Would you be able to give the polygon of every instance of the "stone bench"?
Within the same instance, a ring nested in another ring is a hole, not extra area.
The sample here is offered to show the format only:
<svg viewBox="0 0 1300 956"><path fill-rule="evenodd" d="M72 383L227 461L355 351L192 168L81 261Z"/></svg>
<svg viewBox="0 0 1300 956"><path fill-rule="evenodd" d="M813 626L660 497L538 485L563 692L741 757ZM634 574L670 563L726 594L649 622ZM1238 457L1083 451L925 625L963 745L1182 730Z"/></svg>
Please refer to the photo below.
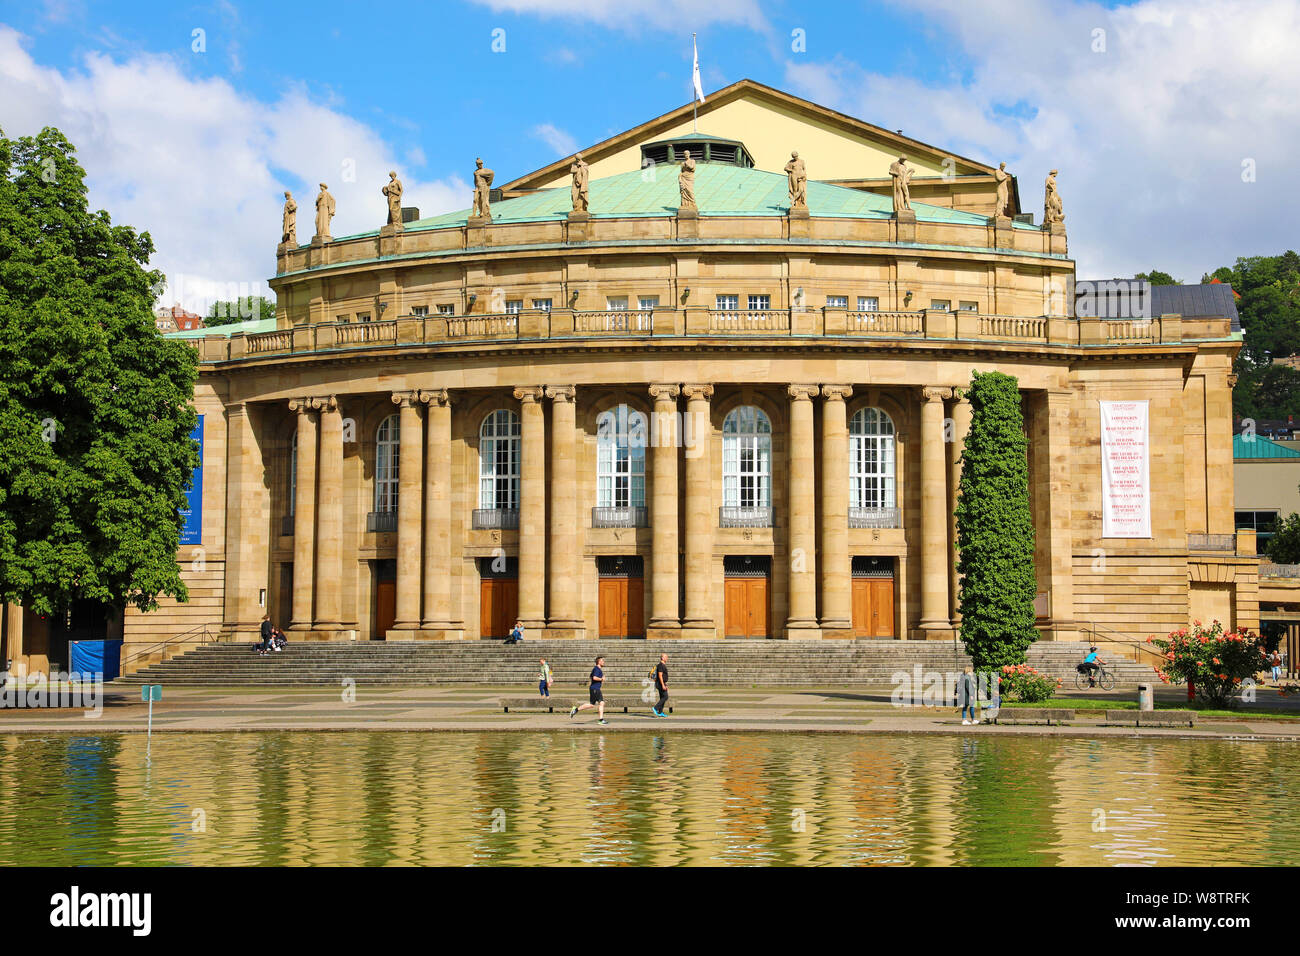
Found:
<svg viewBox="0 0 1300 956"><path fill-rule="evenodd" d="M543 712L552 713L558 711L567 712L573 706L587 703L587 699L562 698L557 696L543 698L535 697L502 698L498 701L504 713L517 712ZM619 711L627 713L631 710L643 708L649 711L657 701L657 697L649 701L644 701L638 696L610 696L605 698L606 712ZM670 699L667 709L669 713L674 713L674 702Z"/></svg>
<svg viewBox="0 0 1300 956"><path fill-rule="evenodd" d="M1105 724L1111 724L1156 727L1168 727L1195 726L1196 714L1188 711L1147 711L1125 710L1106 710L1105 715Z"/></svg>
<svg viewBox="0 0 1300 956"><path fill-rule="evenodd" d="M994 723L1021 724L1039 723L1054 724L1060 724L1072 721L1077 717L1073 708L1011 708L1003 707L998 710L996 716L992 718Z"/></svg>

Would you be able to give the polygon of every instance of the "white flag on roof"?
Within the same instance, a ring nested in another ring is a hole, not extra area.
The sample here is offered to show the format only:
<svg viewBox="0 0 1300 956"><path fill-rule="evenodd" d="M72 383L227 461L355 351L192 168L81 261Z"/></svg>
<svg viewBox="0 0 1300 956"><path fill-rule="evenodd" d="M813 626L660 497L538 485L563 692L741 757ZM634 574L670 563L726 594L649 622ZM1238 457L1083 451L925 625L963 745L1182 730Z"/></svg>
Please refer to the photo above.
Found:
<svg viewBox="0 0 1300 956"><path fill-rule="evenodd" d="M699 67L698 50L694 34L693 36L693 49L694 55L693 82L695 98L699 103L705 102L705 97L702 86Z"/></svg>

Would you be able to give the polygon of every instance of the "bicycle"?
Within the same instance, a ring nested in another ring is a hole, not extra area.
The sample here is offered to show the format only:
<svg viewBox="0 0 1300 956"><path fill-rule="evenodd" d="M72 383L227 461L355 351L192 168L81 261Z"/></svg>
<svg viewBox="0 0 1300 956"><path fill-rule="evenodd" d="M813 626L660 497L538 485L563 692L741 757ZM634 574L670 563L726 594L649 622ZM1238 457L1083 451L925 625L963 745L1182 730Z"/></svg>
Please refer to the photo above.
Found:
<svg viewBox="0 0 1300 956"><path fill-rule="evenodd" d="M1106 669L1104 665L1098 664L1096 673L1092 676L1096 681L1095 685L1091 683L1089 673L1079 665L1076 669L1075 687L1079 690L1091 689L1095 686L1107 691L1114 689L1116 683L1114 675Z"/></svg>

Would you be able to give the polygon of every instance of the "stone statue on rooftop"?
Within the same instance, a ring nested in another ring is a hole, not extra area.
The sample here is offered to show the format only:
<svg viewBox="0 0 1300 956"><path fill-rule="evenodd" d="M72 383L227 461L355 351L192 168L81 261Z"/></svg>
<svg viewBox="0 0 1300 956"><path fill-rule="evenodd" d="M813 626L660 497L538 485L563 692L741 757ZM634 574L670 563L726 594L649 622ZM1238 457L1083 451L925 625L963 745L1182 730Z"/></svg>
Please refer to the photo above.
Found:
<svg viewBox="0 0 1300 956"><path fill-rule="evenodd" d="M995 217L1008 217L1007 209L1009 202L1009 183L1011 176L1006 170L1006 163L1002 162L993 174L996 184Z"/></svg>
<svg viewBox="0 0 1300 956"><path fill-rule="evenodd" d="M907 165L905 155L900 155L897 161L889 166L889 172L893 182L893 208L896 216L901 212L911 210L910 197L910 180L914 172L913 168Z"/></svg>
<svg viewBox="0 0 1300 956"><path fill-rule="evenodd" d="M296 219L297 205L290 191L284 191L285 202L283 209L282 234L281 244L293 246L297 246L296 231Z"/></svg>
<svg viewBox="0 0 1300 956"><path fill-rule="evenodd" d="M1045 181L1044 225L1064 222L1063 205L1056 186L1057 169L1052 169Z"/></svg>
<svg viewBox="0 0 1300 956"><path fill-rule="evenodd" d="M684 158L679 173L680 207L693 210L697 207L694 190L694 178L696 163L688 150L684 150Z"/></svg>
<svg viewBox="0 0 1300 956"><path fill-rule="evenodd" d="M791 210L802 209L807 209L807 180L805 162L799 158L797 151L792 151L790 160L784 168L788 175L789 203Z"/></svg>
<svg viewBox="0 0 1300 956"><path fill-rule="evenodd" d="M335 212L336 207L335 200L329 192L326 183L319 183L320 190L316 199L316 218L315 222L316 232L314 239L325 241L330 240L330 224Z"/></svg>
<svg viewBox="0 0 1300 956"><path fill-rule="evenodd" d="M474 187L472 216L490 219L490 190L494 177L494 173L491 169L485 168L482 159L478 157L474 174Z"/></svg>
<svg viewBox="0 0 1300 956"><path fill-rule="evenodd" d="M572 178L571 197L573 211L584 213L589 212L589 166L583 159L581 153L577 153L570 168Z"/></svg>
<svg viewBox="0 0 1300 956"><path fill-rule="evenodd" d="M388 211L387 225L394 227L398 230L402 229L401 206L401 199L403 192L403 186L395 171L389 171L390 181L382 188L381 192L387 198Z"/></svg>

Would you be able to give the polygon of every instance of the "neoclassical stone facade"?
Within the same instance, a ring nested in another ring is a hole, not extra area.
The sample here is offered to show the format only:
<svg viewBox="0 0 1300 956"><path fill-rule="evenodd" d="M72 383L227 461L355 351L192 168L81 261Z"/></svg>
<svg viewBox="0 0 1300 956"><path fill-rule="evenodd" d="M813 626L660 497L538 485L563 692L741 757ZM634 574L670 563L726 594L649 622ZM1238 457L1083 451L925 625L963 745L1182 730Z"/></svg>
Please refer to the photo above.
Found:
<svg viewBox="0 0 1300 956"><path fill-rule="evenodd" d="M990 167L970 167L960 209L926 168L942 166L942 154L919 143L903 143L920 164L913 196L950 197L946 205L912 201L915 218L894 216L886 168L863 168L860 183L807 182L808 217L789 215L787 174L748 166L744 145L721 139L705 152L698 136L697 215L677 216L677 167L595 175L606 159L592 148L588 208L575 216L568 184L494 193L488 222L461 212L414 221L365 234L279 250L277 327L192 339L202 362L195 402L206 423L201 566L181 548L195 600L126 620L128 642L154 642L202 622L242 636L266 613L304 640L460 640L503 635L517 618L534 637L951 638L958 621L953 509L971 408L962 393L974 370L1002 370L1019 380L1028 434L1040 625L1047 639L1101 632L1140 638L1210 613L1257 627L1256 562L1233 536L1229 372L1241 340L1224 317L1169 315L1109 320L1076 315L1064 229L969 210L1007 192ZM1151 538L1102 539L1099 400L1147 399L1150 409ZM648 124L646 155L680 156ZM881 132L870 156L896 157L900 138Z"/></svg>

